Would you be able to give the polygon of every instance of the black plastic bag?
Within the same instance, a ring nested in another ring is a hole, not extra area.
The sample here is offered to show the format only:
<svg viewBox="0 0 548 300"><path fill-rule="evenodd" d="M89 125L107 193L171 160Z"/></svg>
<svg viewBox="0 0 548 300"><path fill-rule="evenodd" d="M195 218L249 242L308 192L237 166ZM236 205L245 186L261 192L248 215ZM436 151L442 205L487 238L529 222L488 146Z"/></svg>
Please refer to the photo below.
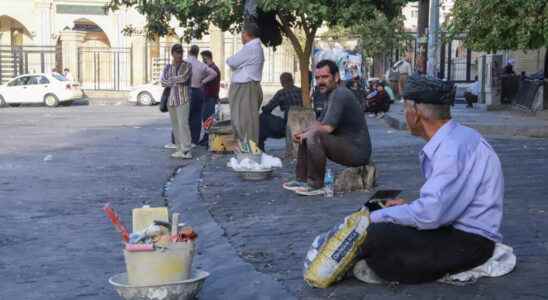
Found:
<svg viewBox="0 0 548 300"><path fill-rule="evenodd" d="M169 87L165 87L162 94L161 99L159 106L159 110L163 113L168 112L168 106L167 108L168 101L170 94L171 88Z"/></svg>

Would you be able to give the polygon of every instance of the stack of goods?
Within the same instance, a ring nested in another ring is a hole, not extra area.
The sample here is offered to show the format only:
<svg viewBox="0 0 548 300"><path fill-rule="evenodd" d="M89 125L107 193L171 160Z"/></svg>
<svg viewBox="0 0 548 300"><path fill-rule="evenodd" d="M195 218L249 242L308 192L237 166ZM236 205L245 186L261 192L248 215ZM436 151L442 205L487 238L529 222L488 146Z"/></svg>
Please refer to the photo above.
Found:
<svg viewBox="0 0 548 300"><path fill-rule="evenodd" d="M179 214L174 213L170 222L167 207L152 208L147 206L133 210L133 229L130 235L127 229L122 225L118 216L108 204L103 209L121 234L124 241L124 253L127 271L128 283L135 286L142 286L164 284L190 279L192 263L195 250L195 242L197 235L191 228L183 223L179 223Z"/></svg>

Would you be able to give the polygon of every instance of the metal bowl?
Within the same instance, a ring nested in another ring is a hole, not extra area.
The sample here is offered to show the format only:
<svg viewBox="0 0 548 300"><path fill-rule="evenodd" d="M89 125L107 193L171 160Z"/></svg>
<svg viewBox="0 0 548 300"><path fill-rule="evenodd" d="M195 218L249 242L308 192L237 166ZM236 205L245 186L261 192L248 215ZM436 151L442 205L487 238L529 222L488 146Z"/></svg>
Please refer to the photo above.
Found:
<svg viewBox="0 0 548 300"><path fill-rule="evenodd" d="M259 164L261 164L262 154L243 153L236 153L236 156L239 162L240 162L245 159L248 159L255 162Z"/></svg>
<svg viewBox="0 0 548 300"><path fill-rule="evenodd" d="M109 283L113 285L119 295L126 300L187 300L194 299L201 289L204 282L210 274L207 272L200 270L195 270L192 275L192 278L187 280L174 282L166 284L145 286L135 286L129 285L128 280L127 273L123 273L115 275L109 278Z"/></svg>
<svg viewBox="0 0 548 300"><path fill-rule="evenodd" d="M236 172L240 177L240 178L244 180L255 181L265 180L271 177L273 173L273 169L266 169L268 170L254 171L236 171Z"/></svg>

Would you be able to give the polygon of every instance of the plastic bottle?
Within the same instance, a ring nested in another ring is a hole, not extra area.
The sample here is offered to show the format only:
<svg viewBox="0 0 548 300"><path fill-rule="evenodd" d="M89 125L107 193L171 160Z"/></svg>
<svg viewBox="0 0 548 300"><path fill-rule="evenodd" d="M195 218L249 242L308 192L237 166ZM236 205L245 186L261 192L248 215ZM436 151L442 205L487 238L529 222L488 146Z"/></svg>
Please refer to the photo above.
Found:
<svg viewBox="0 0 548 300"><path fill-rule="evenodd" d="M324 187L326 192L325 193L325 197L333 197L334 195L333 188L334 178L332 170L328 168L326 171L324 179Z"/></svg>
<svg viewBox="0 0 548 300"><path fill-rule="evenodd" d="M221 121L221 115L220 104L216 104L215 107L215 111L214 113L215 119L217 122Z"/></svg>

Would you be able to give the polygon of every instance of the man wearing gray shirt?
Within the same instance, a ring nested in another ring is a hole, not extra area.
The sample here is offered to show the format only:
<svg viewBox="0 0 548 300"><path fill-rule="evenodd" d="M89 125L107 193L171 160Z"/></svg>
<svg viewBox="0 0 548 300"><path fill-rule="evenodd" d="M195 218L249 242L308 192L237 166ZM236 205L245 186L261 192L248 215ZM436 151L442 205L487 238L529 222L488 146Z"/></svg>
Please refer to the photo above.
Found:
<svg viewBox="0 0 548 300"><path fill-rule="evenodd" d="M204 84L214 80L217 75L215 71L204 63L198 60L197 56L198 56L200 50L197 45L192 45L189 51L189 54L186 61L192 65L190 104L190 113L189 122L192 140L192 144L196 145L199 143L202 124L202 107L205 101L205 97L203 89Z"/></svg>
<svg viewBox="0 0 548 300"><path fill-rule="evenodd" d="M321 93L325 95L328 100L327 107L318 122L314 122L311 126L302 131L295 134L293 140L299 144L296 172L296 180L284 183L283 187L300 195L307 196L321 195L325 193L324 184L324 179L327 159L346 166L356 167L368 165L371 154L371 143L368 128L359 102L352 91L343 86L339 86L340 78L338 67L332 60L321 60L316 67L315 78Z"/></svg>

